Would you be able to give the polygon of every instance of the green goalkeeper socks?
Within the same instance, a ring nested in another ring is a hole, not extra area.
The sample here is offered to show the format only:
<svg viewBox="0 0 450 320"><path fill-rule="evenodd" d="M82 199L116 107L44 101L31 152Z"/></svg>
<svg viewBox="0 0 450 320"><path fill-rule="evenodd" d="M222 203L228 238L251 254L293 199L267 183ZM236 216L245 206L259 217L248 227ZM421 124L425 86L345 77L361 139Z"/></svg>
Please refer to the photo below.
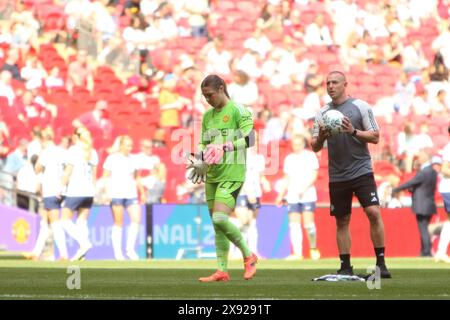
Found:
<svg viewBox="0 0 450 320"><path fill-rule="evenodd" d="M248 247L239 229L232 223L228 219L228 215L223 212L213 212L212 219L213 223L216 230L219 229L226 238L230 241L237 247L239 248L243 255L243 257L247 257L251 255L251 252ZM217 242L217 237L216 240Z"/></svg>
<svg viewBox="0 0 450 320"><path fill-rule="evenodd" d="M215 235L215 239L216 251L218 267L219 270L225 272L227 271L228 259L228 254L230 246L230 242L225 235L219 228L214 225Z"/></svg>

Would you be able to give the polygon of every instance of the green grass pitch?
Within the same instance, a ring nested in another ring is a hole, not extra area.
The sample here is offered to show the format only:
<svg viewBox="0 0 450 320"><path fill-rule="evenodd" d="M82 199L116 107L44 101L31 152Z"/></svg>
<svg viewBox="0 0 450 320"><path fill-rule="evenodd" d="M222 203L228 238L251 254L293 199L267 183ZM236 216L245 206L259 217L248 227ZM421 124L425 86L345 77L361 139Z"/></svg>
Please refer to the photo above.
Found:
<svg viewBox="0 0 450 320"><path fill-rule="evenodd" d="M436 263L431 259L421 258L392 258L387 261L393 275L393 279L382 279L380 289L369 290L365 282L315 282L310 279L326 274L335 272L338 266L338 259L324 259L317 261L299 261L263 260L258 263L258 270L254 279L246 282L243 278L242 262L237 261L230 262L231 281L226 283L199 283L197 278L211 274L215 269L215 260L194 260L172 261L165 260L125 261L42 262L6 259L0 260L0 299L192 299L325 299L450 299L450 264ZM67 266L80 266L81 289L68 290L66 284L69 275L67 272ZM365 273L368 267L373 266L374 259L354 259L352 261L356 273Z"/></svg>

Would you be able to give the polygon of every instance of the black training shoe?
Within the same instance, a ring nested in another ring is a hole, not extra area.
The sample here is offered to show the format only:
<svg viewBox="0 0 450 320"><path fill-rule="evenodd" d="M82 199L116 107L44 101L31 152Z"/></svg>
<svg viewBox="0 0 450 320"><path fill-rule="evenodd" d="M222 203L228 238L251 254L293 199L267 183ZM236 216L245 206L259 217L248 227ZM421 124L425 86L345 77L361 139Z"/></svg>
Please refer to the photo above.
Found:
<svg viewBox="0 0 450 320"><path fill-rule="evenodd" d="M385 279L388 278L392 278L391 274L387 268L386 265L380 265L378 266L380 270L380 277Z"/></svg>
<svg viewBox="0 0 450 320"><path fill-rule="evenodd" d="M349 268L342 269L337 270L337 274L340 275L350 275L350 276L354 275L353 271L353 267L352 266Z"/></svg>

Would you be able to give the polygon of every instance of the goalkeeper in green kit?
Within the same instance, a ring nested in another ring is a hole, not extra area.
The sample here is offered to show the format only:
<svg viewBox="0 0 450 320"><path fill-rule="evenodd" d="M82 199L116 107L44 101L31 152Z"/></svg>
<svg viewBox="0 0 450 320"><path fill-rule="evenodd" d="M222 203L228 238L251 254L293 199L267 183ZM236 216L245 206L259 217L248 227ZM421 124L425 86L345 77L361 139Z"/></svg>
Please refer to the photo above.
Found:
<svg viewBox="0 0 450 320"><path fill-rule="evenodd" d="M230 277L227 271L228 253L231 241L242 252L244 259L244 279L249 280L256 274L257 255L250 251L239 229L229 221L229 216L236 204L236 200L245 179L246 165L246 149L254 145L253 121L250 111L230 100L224 80L216 75L209 75L201 82L201 89L203 95L212 108L205 112L202 121L202 130L198 153L190 156L190 163L186 169L190 170L189 179L195 183L205 182L207 204L215 231L215 241L218 265L218 270L210 276L199 278L200 282L229 281Z"/></svg>

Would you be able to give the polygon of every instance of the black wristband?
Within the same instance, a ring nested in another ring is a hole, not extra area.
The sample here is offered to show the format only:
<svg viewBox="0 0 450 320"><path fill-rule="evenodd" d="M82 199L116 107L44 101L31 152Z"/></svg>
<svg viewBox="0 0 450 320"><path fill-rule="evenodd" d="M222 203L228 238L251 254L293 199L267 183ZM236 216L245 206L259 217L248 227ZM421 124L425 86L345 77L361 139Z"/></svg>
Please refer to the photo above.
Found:
<svg viewBox="0 0 450 320"><path fill-rule="evenodd" d="M357 133L357 129L354 129L353 133L352 131L352 136L355 137L356 137Z"/></svg>

